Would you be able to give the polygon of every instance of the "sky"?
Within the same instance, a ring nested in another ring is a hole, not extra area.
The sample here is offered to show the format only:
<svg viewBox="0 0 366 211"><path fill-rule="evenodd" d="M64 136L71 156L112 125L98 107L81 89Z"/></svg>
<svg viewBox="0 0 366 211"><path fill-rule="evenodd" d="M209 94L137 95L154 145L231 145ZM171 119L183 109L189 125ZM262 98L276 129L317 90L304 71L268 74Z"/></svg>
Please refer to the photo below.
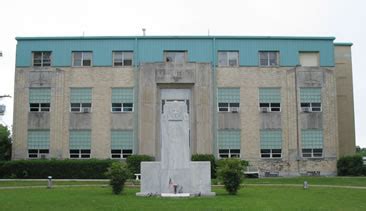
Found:
<svg viewBox="0 0 366 211"><path fill-rule="evenodd" d="M90 36L119 36L142 35L142 28L146 28L146 35L209 35L300 36L336 36L336 42L353 42L352 53L356 131L356 145L366 148L366 109L362 108L366 101L366 83L363 81L366 77L366 58L366 36L366 1L362 0L240 0L178 0L103 0L64 0L60 1L44 0L2 0L0 4L0 50L4 54L0 59L0 95L9 94L13 97L16 44L15 37L20 36ZM0 117L0 124L12 125L13 98L1 98L0 104L5 104L7 108L6 114Z"/></svg>

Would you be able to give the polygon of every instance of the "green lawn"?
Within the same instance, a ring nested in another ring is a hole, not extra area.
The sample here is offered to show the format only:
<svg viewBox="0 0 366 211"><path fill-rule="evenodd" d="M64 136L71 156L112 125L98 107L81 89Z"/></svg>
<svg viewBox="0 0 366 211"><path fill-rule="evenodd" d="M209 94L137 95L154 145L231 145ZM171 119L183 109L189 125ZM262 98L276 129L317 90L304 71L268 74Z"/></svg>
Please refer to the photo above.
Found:
<svg viewBox="0 0 366 211"><path fill-rule="evenodd" d="M217 197L199 197L193 198L175 199L155 197L136 197L137 188L127 188L123 195L112 195L110 187L69 187L67 188L57 188L51 189L41 188L19 189L0 190L0 210L119 210L123 209L140 210L221 210L225 209L269 210L366 210L366 190L339 188L321 188L315 187L307 190L297 187L246 187L240 190L239 194L235 196L227 195L225 191L221 188L212 189L217 193Z"/></svg>

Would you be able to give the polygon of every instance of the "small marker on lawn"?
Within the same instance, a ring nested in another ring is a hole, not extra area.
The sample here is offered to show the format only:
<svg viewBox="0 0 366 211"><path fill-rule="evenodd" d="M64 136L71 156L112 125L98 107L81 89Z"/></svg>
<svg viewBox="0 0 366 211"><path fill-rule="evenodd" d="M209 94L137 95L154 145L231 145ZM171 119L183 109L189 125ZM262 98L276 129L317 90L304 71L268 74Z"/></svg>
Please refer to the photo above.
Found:
<svg viewBox="0 0 366 211"><path fill-rule="evenodd" d="M48 176L48 184L47 188L49 189L52 188L52 176Z"/></svg>

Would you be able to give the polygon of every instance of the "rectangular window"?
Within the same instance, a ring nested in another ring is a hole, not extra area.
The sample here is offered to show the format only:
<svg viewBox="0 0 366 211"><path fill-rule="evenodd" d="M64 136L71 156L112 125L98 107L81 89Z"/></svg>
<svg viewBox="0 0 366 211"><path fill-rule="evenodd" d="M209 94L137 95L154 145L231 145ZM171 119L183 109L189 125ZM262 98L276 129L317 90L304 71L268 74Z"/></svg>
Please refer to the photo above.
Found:
<svg viewBox="0 0 366 211"><path fill-rule="evenodd" d="M317 87L307 87L303 88L300 88L300 101L301 111L304 112L320 112L322 111L321 102L321 88Z"/></svg>
<svg viewBox="0 0 366 211"><path fill-rule="evenodd" d="M116 66L132 66L133 62L133 52L125 51L114 51L113 54L113 65Z"/></svg>
<svg viewBox="0 0 366 211"><path fill-rule="evenodd" d="M166 51L164 52L165 62L169 63L178 64L182 64L186 62L187 60L187 52L185 51Z"/></svg>
<svg viewBox="0 0 366 211"><path fill-rule="evenodd" d="M264 129L260 130L260 139L261 149L260 153L262 158L281 158L282 156L282 130L280 129Z"/></svg>
<svg viewBox="0 0 366 211"><path fill-rule="evenodd" d="M77 67L92 66L92 52L88 51L81 51L79 52L72 52L72 57L73 59L72 66Z"/></svg>
<svg viewBox="0 0 366 211"><path fill-rule="evenodd" d="M70 130L69 133L69 146L70 158L77 159L90 158L91 150L91 131L89 130Z"/></svg>
<svg viewBox="0 0 366 211"><path fill-rule="evenodd" d="M133 151L133 131L131 130L112 130L111 133L111 158L115 159L119 159L126 158L131 155L132 155Z"/></svg>
<svg viewBox="0 0 366 211"><path fill-rule="evenodd" d="M319 158L323 157L323 130L321 129L302 129L301 132L302 152L302 156L305 158Z"/></svg>
<svg viewBox="0 0 366 211"><path fill-rule="evenodd" d="M218 143L219 157L221 158L240 157L241 141L240 130L219 130L218 133Z"/></svg>
<svg viewBox="0 0 366 211"><path fill-rule="evenodd" d="M87 113L91 112L92 102L92 89L90 88L71 88L70 91L70 111L73 112L80 112Z"/></svg>
<svg viewBox="0 0 366 211"><path fill-rule="evenodd" d="M50 111L51 97L51 89L49 88L29 88L29 111L32 112L48 112Z"/></svg>
<svg viewBox="0 0 366 211"><path fill-rule="evenodd" d="M239 52L237 51L219 51L218 54L218 66L221 67L238 67L239 65Z"/></svg>
<svg viewBox="0 0 366 211"><path fill-rule="evenodd" d="M134 97L133 88L112 88L112 112L133 112L133 105Z"/></svg>
<svg viewBox="0 0 366 211"><path fill-rule="evenodd" d="M51 52L49 51L36 51L38 52L33 52L33 66L36 67L46 67L51 66Z"/></svg>
<svg viewBox="0 0 366 211"><path fill-rule="evenodd" d="M300 65L306 67L318 67L319 65L319 52L300 52L299 55Z"/></svg>
<svg viewBox="0 0 366 211"><path fill-rule="evenodd" d="M279 64L279 52L277 51L260 51L259 54L260 66L278 66Z"/></svg>
<svg viewBox="0 0 366 211"><path fill-rule="evenodd" d="M218 88L217 100L218 104L218 111L221 112L231 112L236 113L234 112L239 112L240 104L240 88Z"/></svg>
<svg viewBox="0 0 366 211"><path fill-rule="evenodd" d="M28 149L28 158L34 159L38 159L40 158L44 159L49 157L50 134L50 130L28 130L28 137L27 141Z"/></svg>
<svg viewBox="0 0 366 211"><path fill-rule="evenodd" d="M281 89L279 88L259 88L259 103L260 111L263 112L280 112L281 110Z"/></svg>

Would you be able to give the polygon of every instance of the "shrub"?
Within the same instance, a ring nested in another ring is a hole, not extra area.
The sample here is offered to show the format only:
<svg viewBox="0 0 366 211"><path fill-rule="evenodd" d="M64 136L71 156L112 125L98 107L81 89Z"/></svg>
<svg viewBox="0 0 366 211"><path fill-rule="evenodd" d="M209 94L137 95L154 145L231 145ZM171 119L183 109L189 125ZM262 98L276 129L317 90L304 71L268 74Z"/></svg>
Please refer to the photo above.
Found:
<svg viewBox="0 0 366 211"><path fill-rule="evenodd" d="M341 157L337 162L337 170L338 176L356 176L365 175L366 171L365 173L366 168L363 165L362 157L358 155L352 155L354 156L349 156Z"/></svg>
<svg viewBox="0 0 366 211"><path fill-rule="evenodd" d="M220 160L218 162L218 168L217 173L218 177L222 182L223 183L225 188L230 195L235 195L239 189L240 188L240 184L243 177L243 171L247 162L248 161L242 161L238 159L228 158L230 159L226 159Z"/></svg>
<svg viewBox="0 0 366 211"><path fill-rule="evenodd" d="M216 160L214 156L215 155L209 154L193 154L191 160L194 161L210 161L211 167L211 178L216 178Z"/></svg>
<svg viewBox="0 0 366 211"><path fill-rule="evenodd" d="M112 187L112 192L115 194L119 194L123 191L124 185L127 179L130 175L128 174L130 174L126 164L127 163L115 162L111 164L111 167L109 167L107 173L106 171L106 175L110 180L110 184Z"/></svg>
<svg viewBox="0 0 366 211"><path fill-rule="evenodd" d="M117 161L109 160L101 160L91 159L89 160L17 160L4 162L0 162L0 178L14 178L24 179L22 178L31 179L43 179L51 176L56 179L106 179L105 173L110 164Z"/></svg>
<svg viewBox="0 0 366 211"><path fill-rule="evenodd" d="M147 155L132 155L128 157L127 156L126 163L127 161L127 165L132 177L135 174L140 173L141 166L141 162L144 161L154 161L154 157Z"/></svg>

